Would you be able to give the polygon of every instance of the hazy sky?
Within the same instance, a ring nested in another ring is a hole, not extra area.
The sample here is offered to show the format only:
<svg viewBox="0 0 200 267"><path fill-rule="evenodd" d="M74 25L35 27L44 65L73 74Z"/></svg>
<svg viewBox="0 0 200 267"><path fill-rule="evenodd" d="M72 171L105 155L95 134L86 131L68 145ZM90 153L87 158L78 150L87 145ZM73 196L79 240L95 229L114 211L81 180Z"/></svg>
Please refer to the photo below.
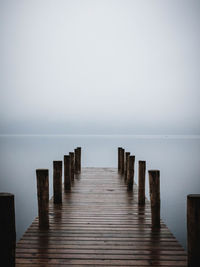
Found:
<svg viewBox="0 0 200 267"><path fill-rule="evenodd" d="M168 134L200 134L200 110L199 106L200 96L200 0L194 0L21 0L0 0L0 133L27 133L38 134L42 133L79 134L85 133Z"/></svg>

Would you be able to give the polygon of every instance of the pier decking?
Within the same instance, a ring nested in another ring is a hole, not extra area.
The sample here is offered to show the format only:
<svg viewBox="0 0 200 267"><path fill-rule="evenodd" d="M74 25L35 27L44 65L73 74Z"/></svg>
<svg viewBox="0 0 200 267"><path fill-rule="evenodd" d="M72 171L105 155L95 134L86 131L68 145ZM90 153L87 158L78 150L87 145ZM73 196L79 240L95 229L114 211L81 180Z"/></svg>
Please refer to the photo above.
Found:
<svg viewBox="0 0 200 267"><path fill-rule="evenodd" d="M118 174L117 169L105 168L83 168L81 174L76 176L70 192L63 192L63 204L54 204L52 199L49 204L49 230L39 230L38 225L38 218L36 218L17 244L16 253L16 266L110 266L187 266L187 256L184 250L163 222L161 220L161 229L157 230L152 230L151 225L151 212L149 200L144 206L138 206L138 190L137 185L134 185L133 192L127 192L127 187L124 182L124 178Z"/></svg>

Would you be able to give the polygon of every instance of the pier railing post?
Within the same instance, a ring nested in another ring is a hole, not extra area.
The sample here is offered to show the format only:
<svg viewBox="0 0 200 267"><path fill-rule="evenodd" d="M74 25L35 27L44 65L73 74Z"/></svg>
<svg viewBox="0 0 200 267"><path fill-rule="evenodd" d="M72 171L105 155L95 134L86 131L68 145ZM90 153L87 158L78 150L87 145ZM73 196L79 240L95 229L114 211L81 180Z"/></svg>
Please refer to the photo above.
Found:
<svg viewBox="0 0 200 267"><path fill-rule="evenodd" d="M70 152L69 155L70 155L70 159L71 171L71 180L74 181L74 171L75 167L73 166L75 166L74 153L75 152Z"/></svg>
<svg viewBox="0 0 200 267"><path fill-rule="evenodd" d="M39 221L39 228L42 229L48 229L49 227L49 173L48 169L38 169L36 170L37 180L37 189L38 203Z"/></svg>
<svg viewBox="0 0 200 267"><path fill-rule="evenodd" d="M195 267L200 266L200 194L192 194L187 196L187 237L188 257L188 267Z"/></svg>
<svg viewBox="0 0 200 267"><path fill-rule="evenodd" d="M149 178L150 196L151 208L151 212L152 228L160 228L160 171L158 170L149 170Z"/></svg>
<svg viewBox="0 0 200 267"><path fill-rule="evenodd" d="M126 152L125 155L125 182L127 179L128 174L129 160L130 152Z"/></svg>
<svg viewBox="0 0 200 267"><path fill-rule="evenodd" d="M138 201L139 205L141 205L145 204L145 182L146 166L146 161L139 161L138 164L139 162L138 169L138 182L139 186L138 191Z"/></svg>
<svg viewBox="0 0 200 267"><path fill-rule="evenodd" d="M122 148L121 151L121 158L120 156L121 160L121 164L120 162L121 168L121 173L123 176L124 172L124 168L125 158L124 160L125 153L125 149Z"/></svg>
<svg viewBox="0 0 200 267"><path fill-rule="evenodd" d="M122 148L120 147L118 147L118 171L120 174L121 170L121 152Z"/></svg>
<svg viewBox="0 0 200 267"><path fill-rule="evenodd" d="M62 161L53 161L53 183L54 199L54 203L57 204L62 203Z"/></svg>
<svg viewBox="0 0 200 267"><path fill-rule="evenodd" d="M9 193L0 193L0 209L1 213L0 218L0 239L1 241L0 258L2 266L6 266L13 267L15 266L15 256L16 240L15 219L14 195Z"/></svg>
<svg viewBox="0 0 200 267"><path fill-rule="evenodd" d="M74 150L74 158L75 156L74 163L75 161L74 166L74 170L75 174L78 174L79 172L79 157L78 148L77 148L75 149Z"/></svg>
<svg viewBox="0 0 200 267"><path fill-rule="evenodd" d="M71 165L70 156L68 155L64 155L64 189L68 191L71 190Z"/></svg>
<svg viewBox="0 0 200 267"><path fill-rule="evenodd" d="M77 147L78 153L78 170L80 174L81 171L81 147Z"/></svg>
<svg viewBox="0 0 200 267"><path fill-rule="evenodd" d="M127 189L128 191L132 191L133 190L134 178L134 170L135 156L129 156L129 165L128 163L129 167L128 171L127 184Z"/></svg>

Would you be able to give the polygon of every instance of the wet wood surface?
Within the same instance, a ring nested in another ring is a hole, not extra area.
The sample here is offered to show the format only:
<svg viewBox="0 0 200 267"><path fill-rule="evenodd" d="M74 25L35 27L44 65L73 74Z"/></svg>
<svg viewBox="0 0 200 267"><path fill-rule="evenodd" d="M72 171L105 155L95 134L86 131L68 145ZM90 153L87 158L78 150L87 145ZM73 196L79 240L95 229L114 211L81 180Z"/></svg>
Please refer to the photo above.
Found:
<svg viewBox="0 0 200 267"><path fill-rule="evenodd" d="M16 266L122 266L187 266L186 259L187 261L186 253L163 222L161 222L161 228L157 230L152 230L151 225L151 215L149 200L144 206L138 205L138 189L136 185L133 186L133 191L127 193L127 187L122 176L118 174L117 169L103 168L83 168L81 174L76 176L70 192L63 191L63 204L55 204L50 199L49 208L49 230L40 230L38 226L38 218L36 218L17 244L16 253Z"/></svg>

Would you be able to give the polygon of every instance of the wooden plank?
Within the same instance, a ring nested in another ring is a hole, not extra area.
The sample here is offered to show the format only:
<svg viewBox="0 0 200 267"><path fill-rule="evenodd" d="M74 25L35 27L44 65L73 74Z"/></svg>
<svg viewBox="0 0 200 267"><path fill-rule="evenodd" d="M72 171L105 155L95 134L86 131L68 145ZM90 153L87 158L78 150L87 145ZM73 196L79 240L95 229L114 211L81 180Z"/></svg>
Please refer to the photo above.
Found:
<svg viewBox="0 0 200 267"><path fill-rule="evenodd" d="M38 217L34 220L21 239L17 244L16 253L16 266L125 266L171 266L175 267L182 266L187 266L187 254L162 221L160 230L152 230L151 223L151 217L150 204L147 199L143 207L138 206L138 194L137 186L134 184L132 192L128 192L122 176L118 174L117 169L103 168L84 168L80 174L75 179L71 192L66 192L63 187L63 204L55 204L50 199L49 208L49 230L43 230L38 228Z"/></svg>

